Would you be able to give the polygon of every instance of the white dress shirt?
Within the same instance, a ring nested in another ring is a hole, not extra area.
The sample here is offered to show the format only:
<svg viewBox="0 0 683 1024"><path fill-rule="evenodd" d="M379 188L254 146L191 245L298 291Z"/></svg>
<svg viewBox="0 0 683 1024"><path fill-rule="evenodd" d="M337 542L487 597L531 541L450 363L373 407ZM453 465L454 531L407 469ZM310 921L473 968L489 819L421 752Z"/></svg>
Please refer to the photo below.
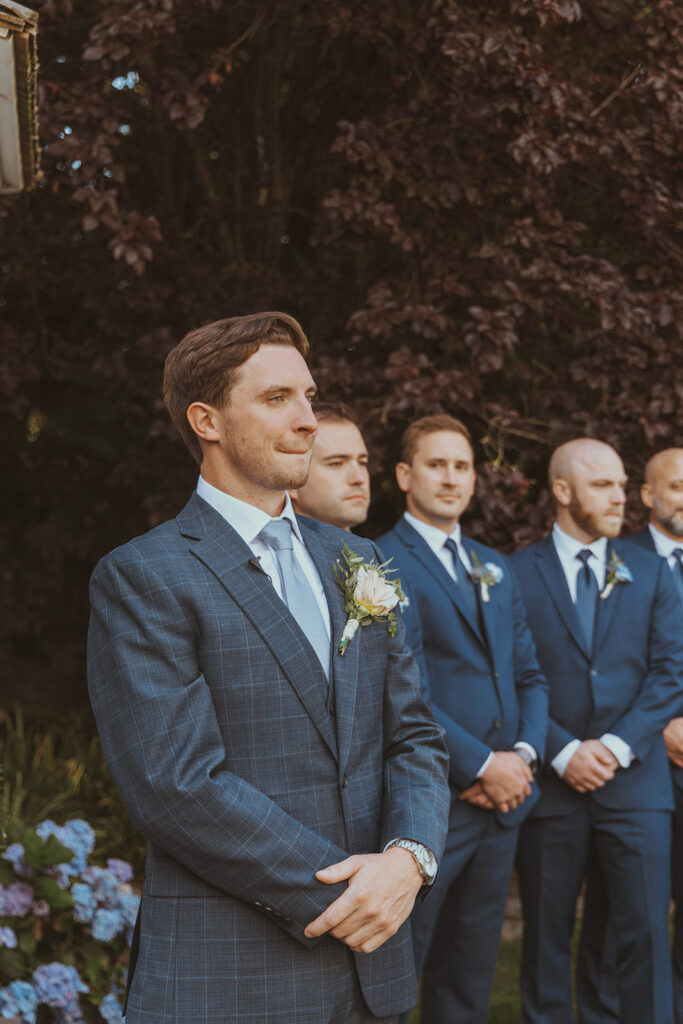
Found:
<svg viewBox="0 0 683 1024"><path fill-rule="evenodd" d="M573 603L576 604L578 575L583 569L583 563L576 557L580 551L589 550L592 556L586 563L595 576L598 586L598 591L602 592L605 586L607 567L607 538L601 537L587 545L567 534L555 522L552 533L552 537L567 583ZM615 734L604 733L599 740L613 753L620 766L625 768L629 767L635 756L629 745ZM578 738L565 745L551 762L553 768L559 776L563 776L570 761L582 742Z"/></svg>
<svg viewBox="0 0 683 1024"><path fill-rule="evenodd" d="M274 553L267 543L258 534L273 518L259 508L236 498L210 484L200 475L197 485L197 493L222 516L250 548L264 571L268 576L279 597L283 600L280 578ZM311 586L329 636L331 635L330 614L323 587L316 567L304 543L288 493L286 493L284 508L278 518L286 519L291 523L294 555Z"/></svg>
<svg viewBox="0 0 683 1024"><path fill-rule="evenodd" d="M660 531L651 523L647 526L651 535L657 552L661 557L666 559L670 568L673 570L678 568L678 562L673 553L675 550L683 548L683 538L672 539Z"/></svg>
<svg viewBox="0 0 683 1024"><path fill-rule="evenodd" d="M455 569L452 552L446 545L447 540L452 539L458 547L458 555L467 572L471 572L472 566L470 557L463 543L460 524L458 523L451 534L447 534L442 530L415 517L410 512L404 512L404 518L422 537L437 557L451 577L458 583L458 578ZM536 761L538 755L534 748L522 740L514 744L515 749L520 748L526 749ZM479 779L485 772L494 756L492 750L475 776Z"/></svg>

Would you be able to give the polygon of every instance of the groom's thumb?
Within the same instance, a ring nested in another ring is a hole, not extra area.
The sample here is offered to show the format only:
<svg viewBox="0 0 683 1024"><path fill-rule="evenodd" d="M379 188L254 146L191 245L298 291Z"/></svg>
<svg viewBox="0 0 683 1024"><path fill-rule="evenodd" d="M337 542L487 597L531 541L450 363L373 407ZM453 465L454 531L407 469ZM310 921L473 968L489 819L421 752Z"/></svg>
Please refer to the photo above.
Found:
<svg viewBox="0 0 683 1024"><path fill-rule="evenodd" d="M358 862L360 858L352 856L342 861L329 866L316 872L316 878L320 881L326 884L333 884L348 879L357 871L360 866Z"/></svg>

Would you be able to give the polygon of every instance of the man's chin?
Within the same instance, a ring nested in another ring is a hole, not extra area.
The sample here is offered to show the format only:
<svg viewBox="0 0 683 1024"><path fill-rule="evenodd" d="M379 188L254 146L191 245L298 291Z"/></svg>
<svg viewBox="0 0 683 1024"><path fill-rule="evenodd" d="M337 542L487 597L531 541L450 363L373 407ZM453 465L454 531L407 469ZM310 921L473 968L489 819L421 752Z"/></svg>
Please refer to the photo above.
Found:
<svg viewBox="0 0 683 1024"><path fill-rule="evenodd" d="M613 539L619 536L623 523L623 519L617 519L619 520L611 519L604 520L602 524L601 535L609 539Z"/></svg>

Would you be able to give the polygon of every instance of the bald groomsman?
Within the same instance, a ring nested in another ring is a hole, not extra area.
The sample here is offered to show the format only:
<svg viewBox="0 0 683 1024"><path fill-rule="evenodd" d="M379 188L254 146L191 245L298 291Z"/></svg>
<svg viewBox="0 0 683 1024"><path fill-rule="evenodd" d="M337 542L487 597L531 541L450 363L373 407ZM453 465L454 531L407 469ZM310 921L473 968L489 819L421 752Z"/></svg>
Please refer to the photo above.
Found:
<svg viewBox="0 0 683 1024"><path fill-rule="evenodd" d="M672 1024L673 1014L668 932L670 822L673 794L662 730L680 707L683 648L680 638L680 603L669 567L650 553L617 539L623 520L626 476L618 453L608 445L592 439L578 439L561 446L551 457L549 478L558 513L552 535L513 556L540 662L550 684L550 717L546 757L552 768L540 780L541 796L521 830L517 859L524 917L522 977L523 1020L528 1024L569 1024L573 1021L570 946L576 904L590 849L594 851L602 876L615 937L621 1024Z"/></svg>
<svg viewBox="0 0 683 1024"><path fill-rule="evenodd" d="M679 593L683 601L683 448L672 448L655 454L647 463L641 493L642 502L650 511L647 528L625 539L666 559ZM607 1021L619 1022L621 1018L617 986L616 952L611 928L606 934L607 910L603 896L602 880L591 873L584 917L577 976L578 997L582 1024L602 1024ZM673 958L674 1003L676 1024L683 1024L683 699L677 713L664 730L664 739L670 764L675 803L671 865L672 873L672 893L675 903ZM683 615L679 614L676 626L678 637L683 631Z"/></svg>

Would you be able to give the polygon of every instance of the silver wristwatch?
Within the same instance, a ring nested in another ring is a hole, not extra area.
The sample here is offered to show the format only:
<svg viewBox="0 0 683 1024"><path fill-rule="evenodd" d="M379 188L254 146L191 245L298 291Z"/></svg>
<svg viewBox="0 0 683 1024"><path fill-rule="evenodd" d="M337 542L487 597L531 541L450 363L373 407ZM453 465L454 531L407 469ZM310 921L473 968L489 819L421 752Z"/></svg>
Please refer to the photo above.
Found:
<svg viewBox="0 0 683 1024"><path fill-rule="evenodd" d="M430 849L419 842L407 839L397 839L388 844L387 849L395 846L403 848L409 851L414 857L423 880L424 884L431 885L435 879L438 867L436 858Z"/></svg>

